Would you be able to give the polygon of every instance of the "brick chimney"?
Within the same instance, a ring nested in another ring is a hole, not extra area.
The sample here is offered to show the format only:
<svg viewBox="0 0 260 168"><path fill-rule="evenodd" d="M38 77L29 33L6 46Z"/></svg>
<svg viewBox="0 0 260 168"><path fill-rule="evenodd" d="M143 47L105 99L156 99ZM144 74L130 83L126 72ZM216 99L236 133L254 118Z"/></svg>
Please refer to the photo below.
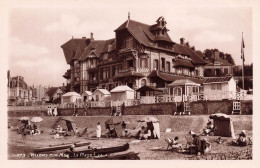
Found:
<svg viewBox="0 0 260 168"><path fill-rule="evenodd" d="M183 45L185 44L185 38L180 38L180 44Z"/></svg>
<svg viewBox="0 0 260 168"><path fill-rule="evenodd" d="M218 63L219 61L219 51L215 51L214 54L214 60L216 61L213 61Z"/></svg>
<svg viewBox="0 0 260 168"><path fill-rule="evenodd" d="M92 31L90 34L90 40L93 41L94 40Z"/></svg>

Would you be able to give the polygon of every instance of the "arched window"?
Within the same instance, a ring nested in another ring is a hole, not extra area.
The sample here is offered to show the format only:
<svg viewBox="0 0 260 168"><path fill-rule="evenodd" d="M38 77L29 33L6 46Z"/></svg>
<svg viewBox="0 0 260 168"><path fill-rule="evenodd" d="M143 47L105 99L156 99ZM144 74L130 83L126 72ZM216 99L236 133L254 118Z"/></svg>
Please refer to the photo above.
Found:
<svg viewBox="0 0 260 168"><path fill-rule="evenodd" d="M146 85L146 81L147 80L143 79L141 81L141 87Z"/></svg>
<svg viewBox="0 0 260 168"><path fill-rule="evenodd" d="M181 96L182 92L182 89L180 87L176 87L175 89L174 87L174 96Z"/></svg>

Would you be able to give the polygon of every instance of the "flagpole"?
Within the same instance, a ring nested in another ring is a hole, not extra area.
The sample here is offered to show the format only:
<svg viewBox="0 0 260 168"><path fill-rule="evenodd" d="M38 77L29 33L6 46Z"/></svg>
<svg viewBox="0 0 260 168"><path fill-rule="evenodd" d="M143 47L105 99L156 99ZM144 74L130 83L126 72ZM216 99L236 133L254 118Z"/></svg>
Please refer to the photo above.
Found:
<svg viewBox="0 0 260 168"><path fill-rule="evenodd" d="M243 36L243 31L242 33L242 42L243 40L242 44L243 42L242 47L242 54L241 52L242 56L242 88L244 91L244 47L243 49L244 45Z"/></svg>

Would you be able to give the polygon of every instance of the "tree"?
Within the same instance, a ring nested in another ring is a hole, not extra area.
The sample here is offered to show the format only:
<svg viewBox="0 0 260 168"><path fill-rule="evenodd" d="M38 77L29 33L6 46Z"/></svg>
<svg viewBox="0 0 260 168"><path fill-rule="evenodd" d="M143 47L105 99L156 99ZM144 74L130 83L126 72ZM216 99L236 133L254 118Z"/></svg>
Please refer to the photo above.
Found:
<svg viewBox="0 0 260 168"><path fill-rule="evenodd" d="M244 68L244 75L247 76L253 76L253 63L249 65L245 65Z"/></svg>
<svg viewBox="0 0 260 168"><path fill-rule="evenodd" d="M253 84L252 80L248 79L250 78L245 78L244 81L244 89L247 90L248 90L253 88ZM237 85L238 87L242 88L242 78L240 78Z"/></svg>
<svg viewBox="0 0 260 168"><path fill-rule="evenodd" d="M219 53L219 57L226 60L230 63L234 65L235 65L234 60L231 54L225 53L221 51L220 51L217 49L205 49L204 52L205 57L209 59L211 58L214 53L214 52L218 51Z"/></svg>
<svg viewBox="0 0 260 168"><path fill-rule="evenodd" d="M232 58L231 54L227 54L226 52L226 60L230 63L234 65L235 65L235 63L233 57Z"/></svg>

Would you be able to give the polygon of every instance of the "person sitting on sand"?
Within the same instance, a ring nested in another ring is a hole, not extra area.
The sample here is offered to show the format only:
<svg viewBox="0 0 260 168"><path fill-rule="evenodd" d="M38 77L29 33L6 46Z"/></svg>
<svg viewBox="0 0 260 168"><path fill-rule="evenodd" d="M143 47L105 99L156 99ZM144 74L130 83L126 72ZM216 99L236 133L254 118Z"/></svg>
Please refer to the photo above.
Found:
<svg viewBox="0 0 260 168"><path fill-rule="evenodd" d="M201 149L202 147L201 152L203 154L208 153L211 149L211 145L206 138L203 138L201 141Z"/></svg>
<svg viewBox="0 0 260 168"><path fill-rule="evenodd" d="M196 134L194 134L192 135L193 139L193 145L194 153L198 155L198 156L201 155L202 151L201 140L200 136Z"/></svg>
<svg viewBox="0 0 260 168"><path fill-rule="evenodd" d="M40 132L36 124L33 124L32 131L31 130L32 135L36 135L40 133Z"/></svg>
<svg viewBox="0 0 260 168"><path fill-rule="evenodd" d="M239 133L239 137L236 141L236 145L241 146L246 146L247 145L246 134L245 130L242 130L240 134Z"/></svg>
<svg viewBox="0 0 260 168"><path fill-rule="evenodd" d="M212 131L214 134L214 126L212 122L210 121L208 121L206 128L205 130L204 128L204 134L208 136L210 134L211 134Z"/></svg>
<svg viewBox="0 0 260 168"><path fill-rule="evenodd" d="M170 142L171 146L173 149L182 150L182 144L180 144L178 143L179 137L177 136L175 136L174 139L170 139L169 137L168 141Z"/></svg>
<svg viewBox="0 0 260 168"><path fill-rule="evenodd" d="M75 135L80 136L79 130L78 129L76 125L75 130Z"/></svg>
<svg viewBox="0 0 260 168"><path fill-rule="evenodd" d="M58 124L57 131L58 132L62 132L63 130L61 126L59 125Z"/></svg>
<svg viewBox="0 0 260 168"><path fill-rule="evenodd" d="M114 128L110 130L110 137L117 138L118 137L117 134L116 129Z"/></svg>
<svg viewBox="0 0 260 168"><path fill-rule="evenodd" d="M139 138L141 140L146 140L151 137L151 131L147 129L143 126L142 125L141 132Z"/></svg>
<svg viewBox="0 0 260 168"><path fill-rule="evenodd" d="M125 137L126 137L127 134L126 123L123 121L121 125L122 127L122 136Z"/></svg>
<svg viewBox="0 0 260 168"><path fill-rule="evenodd" d="M106 137L109 138L110 136L110 130L111 132L110 127L108 124L105 124L106 132Z"/></svg>
<svg viewBox="0 0 260 168"><path fill-rule="evenodd" d="M223 142L220 136L216 141L218 144L222 144Z"/></svg>
<svg viewBox="0 0 260 168"><path fill-rule="evenodd" d="M63 137L62 135L61 137L59 133L57 133L54 135L54 139L59 139Z"/></svg>

